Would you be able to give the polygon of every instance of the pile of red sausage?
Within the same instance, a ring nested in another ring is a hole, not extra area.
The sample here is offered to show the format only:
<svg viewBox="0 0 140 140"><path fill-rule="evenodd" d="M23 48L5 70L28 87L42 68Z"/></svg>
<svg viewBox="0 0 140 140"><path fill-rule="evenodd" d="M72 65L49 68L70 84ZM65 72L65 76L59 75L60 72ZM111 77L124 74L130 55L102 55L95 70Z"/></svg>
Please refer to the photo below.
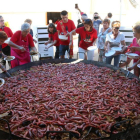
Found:
<svg viewBox="0 0 140 140"><path fill-rule="evenodd" d="M115 123L118 117L124 118L137 119L140 117L140 84L137 79L133 79L125 78L125 76L122 76L119 71L114 71L108 68L104 67L99 67L89 64L77 63L79 64L44 64L40 66L35 66L26 71L22 70L20 71L14 76L10 78L5 78L6 82L4 86L0 87L0 93L5 96L4 99L0 105L0 114L4 113L9 110L13 113L9 121L12 133L21 137L27 138L28 139L43 138L47 131L61 131L65 130L77 133L80 137L81 134L77 131L80 129L83 131L90 126L103 131L110 132L111 126Z"/></svg>

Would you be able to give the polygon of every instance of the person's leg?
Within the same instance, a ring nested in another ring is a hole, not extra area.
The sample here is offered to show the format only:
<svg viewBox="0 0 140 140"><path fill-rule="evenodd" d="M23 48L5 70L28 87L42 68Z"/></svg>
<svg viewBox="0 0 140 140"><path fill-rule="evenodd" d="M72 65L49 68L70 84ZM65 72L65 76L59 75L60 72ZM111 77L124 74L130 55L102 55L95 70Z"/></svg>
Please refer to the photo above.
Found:
<svg viewBox="0 0 140 140"><path fill-rule="evenodd" d="M94 50L92 51L87 51L87 60L93 60L94 58Z"/></svg>
<svg viewBox="0 0 140 140"><path fill-rule="evenodd" d="M103 49L101 49L101 54L102 56L101 61L104 63L106 63L105 50Z"/></svg>
<svg viewBox="0 0 140 140"><path fill-rule="evenodd" d="M63 58L64 60L65 50L65 45L60 45L59 48L59 54L62 60Z"/></svg>
<svg viewBox="0 0 140 140"><path fill-rule="evenodd" d="M56 46L55 59L59 59L59 46Z"/></svg>
<svg viewBox="0 0 140 140"><path fill-rule="evenodd" d="M111 63L113 56L109 56L111 57L106 57L106 64L110 64L111 66Z"/></svg>
<svg viewBox="0 0 140 140"><path fill-rule="evenodd" d="M114 56L114 66L119 67L119 64L121 55L118 55Z"/></svg>
<svg viewBox="0 0 140 140"><path fill-rule="evenodd" d="M98 60L99 62L103 62L103 59L105 51L103 49L99 49L99 56Z"/></svg>
<svg viewBox="0 0 140 140"><path fill-rule="evenodd" d="M79 58L77 59L86 59L86 54L85 50L79 47L79 52L78 50L79 54L78 52L79 55Z"/></svg>
<svg viewBox="0 0 140 140"><path fill-rule="evenodd" d="M137 67L137 64L134 68L134 76L135 74L138 78L140 74L140 68ZM133 63L133 67L135 64L136 63Z"/></svg>
<svg viewBox="0 0 140 140"><path fill-rule="evenodd" d="M2 51L5 55L10 56L10 49L11 51L10 46L6 46L6 47L2 49ZM6 61L4 60L2 60L3 65L6 65ZM8 61L9 67L11 67L11 63L12 62Z"/></svg>

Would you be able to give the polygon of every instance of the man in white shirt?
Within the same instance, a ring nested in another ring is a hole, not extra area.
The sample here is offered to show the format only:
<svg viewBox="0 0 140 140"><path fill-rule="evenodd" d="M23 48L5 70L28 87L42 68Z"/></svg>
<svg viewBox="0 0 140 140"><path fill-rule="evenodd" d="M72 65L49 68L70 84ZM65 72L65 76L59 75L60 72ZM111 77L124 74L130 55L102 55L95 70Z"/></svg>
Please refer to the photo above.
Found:
<svg viewBox="0 0 140 140"><path fill-rule="evenodd" d="M113 20L112 17L112 13L108 13L107 17L106 18L110 20L110 26L108 27L112 28L112 24Z"/></svg>

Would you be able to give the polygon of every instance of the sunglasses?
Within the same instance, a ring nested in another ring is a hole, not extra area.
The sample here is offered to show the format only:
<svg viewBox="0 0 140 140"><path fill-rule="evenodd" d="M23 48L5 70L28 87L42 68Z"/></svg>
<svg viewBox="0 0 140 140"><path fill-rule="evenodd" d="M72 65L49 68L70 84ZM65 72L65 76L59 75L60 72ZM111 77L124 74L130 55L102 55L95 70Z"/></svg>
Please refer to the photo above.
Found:
<svg viewBox="0 0 140 140"><path fill-rule="evenodd" d="M0 20L0 22L4 22L4 20Z"/></svg>
<svg viewBox="0 0 140 140"><path fill-rule="evenodd" d="M118 30L119 28L120 27L115 27L113 28Z"/></svg>

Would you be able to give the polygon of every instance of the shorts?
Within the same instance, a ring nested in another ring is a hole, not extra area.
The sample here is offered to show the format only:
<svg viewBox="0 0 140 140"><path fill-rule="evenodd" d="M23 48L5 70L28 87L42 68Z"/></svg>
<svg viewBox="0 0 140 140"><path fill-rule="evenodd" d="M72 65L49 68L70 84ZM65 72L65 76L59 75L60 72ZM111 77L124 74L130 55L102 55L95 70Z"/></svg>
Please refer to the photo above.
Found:
<svg viewBox="0 0 140 140"><path fill-rule="evenodd" d="M69 53L69 45L60 45L59 48L59 54L60 56L64 56L66 51Z"/></svg>

